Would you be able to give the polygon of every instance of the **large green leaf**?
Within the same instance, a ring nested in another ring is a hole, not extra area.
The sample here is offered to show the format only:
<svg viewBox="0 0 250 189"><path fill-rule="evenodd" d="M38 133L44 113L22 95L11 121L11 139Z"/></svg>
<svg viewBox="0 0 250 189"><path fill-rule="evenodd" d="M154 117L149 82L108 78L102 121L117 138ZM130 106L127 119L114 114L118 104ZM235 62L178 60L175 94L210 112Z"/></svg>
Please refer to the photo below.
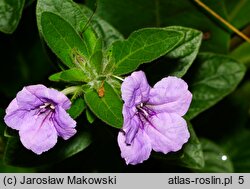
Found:
<svg viewBox="0 0 250 189"><path fill-rule="evenodd" d="M193 99L190 107L186 117L190 119L194 117L203 111L207 109L215 104L235 89L243 77L246 71L245 66L230 58L225 56L207 53L201 53L195 61L194 66L195 66L190 74L192 76L191 80L189 84L189 88L193 95Z"/></svg>
<svg viewBox="0 0 250 189"><path fill-rule="evenodd" d="M48 45L57 56L61 59L63 63L69 67L74 67L75 65L73 61L73 55L74 51L78 51L82 56L84 60L89 59L90 57L90 53L87 44L83 41L70 24L60 17L52 13L48 12L43 12L42 16L41 17L41 24L44 37Z"/></svg>
<svg viewBox="0 0 250 189"><path fill-rule="evenodd" d="M120 75L128 73L135 70L140 64L149 62L160 57L164 55L170 51L180 43L184 36L183 33L178 31L159 28L147 28L136 31L131 34L127 40L114 42L110 50L111 55L110 56L110 62L114 65L111 69L115 74Z"/></svg>
<svg viewBox="0 0 250 189"><path fill-rule="evenodd" d="M86 93L85 94L85 100L91 111L100 119L106 123L116 128L121 128L122 126L123 121L122 112L122 103L121 99L117 94L110 84L104 82L103 89L104 89L104 93L103 97L100 97L97 92L97 91L92 90Z"/></svg>
<svg viewBox="0 0 250 189"><path fill-rule="evenodd" d="M88 147L92 141L90 133L88 131L84 131L79 129L76 135L67 141L65 141L59 140L55 147L41 155L37 155L23 147L18 137L12 137L8 139L8 142L6 147L4 159L4 163L8 165L24 167L39 167L43 165L50 164L57 162L72 156L78 153ZM20 154L22 154L22 158L20 158Z"/></svg>
<svg viewBox="0 0 250 189"><path fill-rule="evenodd" d="M97 15L98 15L110 23L115 27L123 34L127 37L132 32L141 28L150 27L163 27L177 25L194 28L206 33L206 39L202 42L201 50L206 51L210 51L220 53L224 53L228 51L230 35L220 23L219 21L209 14L204 9L200 7L192 0L176 0L172 1L168 0L120 0L98 0ZM226 18L226 11L223 1L213 0L203 0L208 6L223 17Z"/></svg>
<svg viewBox="0 0 250 189"><path fill-rule="evenodd" d="M22 12L24 5L25 0L1 0L0 3L0 31L4 32L5 33L10 34L14 32L18 24L22 14Z"/></svg>
<svg viewBox="0 0 250 189"><path fill-rule="evenodd" d="M37 12L36 10L37 18L38 28L40 32L42 32L41 25L41 14L44 12L51 12L58 15L72 25L75 30L79 33L83 33L84 31L83 30L89 27L87 24L93 13L92 11L85 6L81 5L81 6L75 3L71 0L38 0L37 5ZM98 37L102 37L104 40L104 45L105 47L109 46L112 42L119 39L123 39L122 35L114 28L112 26L102 19L94 15L91 20L90 24L95 30L95 31L98 35Z"/></svg>
<svg viewBox="0 0 250 189"><path fill-rule="evenodd" d="M169 30L173 29L175 31L180 31L185 34L184 35L184 40L180 43L179 43L177 47L165 56L168 59L166 67L169 69L172 67L173 68L170 72L170 75L173 75L178 77L182 77L187 71L193 62L196 57L198 53L202 38L202 33L199 31L189 28L182 27L178 26L170 26L170 27L165 28Z"/></svg>
<svg viewBox="0 0 250 189"><path fill-rule="evenodd" d="M232 163L229 157L221 148L221 147L211 141L207 139L202 139L200 140L202 145L204 157L205 159L205 164L203 168L201 169L196 170L194 171L201 172L206 172L213 173L211 172L218 173L230 173L234 171Z"/></svg>

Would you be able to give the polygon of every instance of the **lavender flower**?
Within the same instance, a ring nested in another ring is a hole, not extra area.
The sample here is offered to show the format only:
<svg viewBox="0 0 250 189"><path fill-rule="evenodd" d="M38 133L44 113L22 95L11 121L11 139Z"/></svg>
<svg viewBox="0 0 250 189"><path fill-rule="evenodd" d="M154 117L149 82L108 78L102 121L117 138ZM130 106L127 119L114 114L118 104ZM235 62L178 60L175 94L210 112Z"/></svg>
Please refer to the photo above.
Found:
<svg viewBox="0 0 250 189"><path fill-rule="evenodd" d="M62 93L54 89L50 89L42 85L32 85L23 88L11 102L6 110L6 115L4 119L6 124L10 127L19 131L20 139L22 143L26 148L32 150L35 154L40 154L51 149L55 145L57 141L57 137L59 136L66 140L73 136L76 132L75 127L76 123L69 115L65 110L69 109L71 104L70 100Z"/></svg>
<svg viewBox="0 0 250 189"><path fill-rule="evenodd" d="M186 122L182 117L187 111L191 103L192 95L188 90L188 85L182 79L175 77L167 77L155 84L153 88L150 87L143 71L139 71L124 79L121 89L122 93L122 98L124 102L123 111L124 121L122 131L118 136L118 143L121 151L121 155L125 160L127 164L138 164L149 158L152 149L157 152L161 152L165 154L169 152L174 152L180 150L183 144L187 142L190 136Z"/></svg>

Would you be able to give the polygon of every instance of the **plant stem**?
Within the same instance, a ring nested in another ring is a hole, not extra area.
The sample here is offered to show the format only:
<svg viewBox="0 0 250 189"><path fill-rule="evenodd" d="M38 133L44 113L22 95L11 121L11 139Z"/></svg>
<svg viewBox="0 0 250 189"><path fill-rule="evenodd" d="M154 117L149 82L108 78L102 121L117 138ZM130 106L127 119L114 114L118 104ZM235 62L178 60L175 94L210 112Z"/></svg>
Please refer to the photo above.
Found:
<svg viewBox="0 0 250 189"><path fill-rule="evenodd" d="M114 75L112 75L113 77L123 82L124 80L124 79L118 76Z"/></svg>
<svg viewBox="0 0 250 189"><path fill-rule="evenodd" d="M74 93L81 88L78 86L70 86L72 87L68 87L61 91L62 93L66 95Z"/></svg>
<svg viewBox="0 0 250 189"><path fill-rule="evenodd" d="M223 23L225 25L231 30L234 32L249 43L250 43L250 39L243 33L236 28L231 24L219 15L211 9L205 4L199 0L194 0L196 3L207 11L217 19Z"/></svg>

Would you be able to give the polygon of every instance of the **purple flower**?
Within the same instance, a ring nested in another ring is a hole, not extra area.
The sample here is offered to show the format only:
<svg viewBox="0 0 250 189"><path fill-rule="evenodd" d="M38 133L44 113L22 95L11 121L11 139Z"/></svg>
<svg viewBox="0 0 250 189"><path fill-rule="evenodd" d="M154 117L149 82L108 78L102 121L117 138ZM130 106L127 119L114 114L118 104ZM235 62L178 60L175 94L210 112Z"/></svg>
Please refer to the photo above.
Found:
<svg viewBox="0 0 250 189"><path fill-rule="evenodd" d="M51 149L55 145L57 141L57 137L59 136L66 140L73 136L76 132L75 127L76 123L69 115L65 110L69 109L71 104L70 100L62 93L54 89L50 89L42 85L32 85L23 88L11 102L6 110L6 115L4 119L6 124L10 127L19 131L20 139L22 143L26 148L32 150L35 154L40 154Z"/></svg>
<svg viewBox="0 0 250 189"><path fill-rule="evenodd" d="M182 79L175 77L167 77L155 84L153 88L150 87L143 71L137 71L125 79L121 87L122 94L122 98L124 102L123 111L124 120L122 132L119 132L118 139L118 143L121 150L121 155L125 160L127 164L138 164L149 158L152 149L157 152L161 152L165 154L169 152L174 152L180 150L183 144L187 142L190 136L186 122L182 117L187 111L191 103L192 95L188 90L188 85Z"/></svg>

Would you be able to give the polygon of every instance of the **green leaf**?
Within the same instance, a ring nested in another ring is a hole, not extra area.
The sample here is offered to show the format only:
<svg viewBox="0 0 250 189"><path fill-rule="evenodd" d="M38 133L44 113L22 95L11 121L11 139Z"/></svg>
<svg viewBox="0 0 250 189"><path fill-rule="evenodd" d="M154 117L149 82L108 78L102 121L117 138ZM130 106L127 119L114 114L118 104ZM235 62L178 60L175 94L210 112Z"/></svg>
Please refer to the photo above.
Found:
<svg viewBox="0 0 250 189"><path fill-rule="evenodd" d="M4 135L4 137L8 137L6 138L13 137L18 137L18 133L16 132L17 131L7 126L5 126Z"/></svg>
<svg viewBox="0 0 250 189"><path fill-rule="evenodd" d="M92 124L95 120L96 117L94 116L92 112L88 109L86 109L86 116L89 123Z"/></svg>
<svg viewBox="0 0 250 189"><path fill-rule="evenodd" d="M190 74L192 75L192 79L189 84L190 91L192 92L193 96L192 102L186 117L190 119L195 117L200 113L209 108L215 104L235 89L242 79L246 71L245 66L228 57L220 55L213 54L207 53L203 53L198 56L193 66L195 66Z"/></svg>
<svg viewBox="0 0 250 189"><path fill-rule="evenodd" d="M31 151L24 148L19 139L20 138L15 138L13 137L8 139L8 142L6 148L4 159L4 163L8 165L24 167L36 167L45 165L49 164L53 164L63 160L76 154L80 152L89 146L92 140L89 132L81 130L80 132L78 128L78 130L77 134L70 139L66 141L59 140L55 147L41 155L37 155L35 154ZM22 158L20 158L20 154L22 154Z"/></svg>
<svg viewBox="0 0 250 189"><path fill-rule="evenodd" d="M246 65L249 69L250 65L250 53L249 55L250 49L250 44L247 42L244 43L237 48L233 50L230 54L231 57Z"/></svg>
<svg viewBox="0 0 250 189"><path fill-rule="evenodd" d="M232 163L229 157L218 145L207 139L202 139L200 140L202 145L204 157L205 159L205 164L204 168L198 170L194 170L198 172L221 173L231 173L234 171Z"/></svg>
<svg viewBox="0 0 250 189"><path fill-rule="evenodd" d="M202 38L202 33L199 31L189 28L182 27L178 26L171 26L166 28L167 30L180 31L184 34L184 40L180 43L170 52L165 56L167 59L167 64L163 65L168 69L167 71L171 73L169 75L180 77L182 77L187 71L192 64L198 53ZM157 69L165 69L161 67Z"/></svg>
<svg viewBox="0 0 250 189"><path fill-rule="evenodd" d="M249 14L250 6L250 1L248 0L241 0L237 1L229 0L225 0L225 4L227 9L228 15L228 19L231 24L236 27L240 29L244 26L250 23L250 19L247 15Z"/></svg>
<svg viewBox="0 0 250 189"><path fill-rule="evenodd" d="M17 0L19 1L13 0L1 0L0 3L0 31L5 33L10 34L14 32L17 27L18 24L22 14L22 12L24 5L25 0Z"/></svg>
<svg viewBox="0 0 250 189"><path fill-rule="evenodd" d="M230 34L223 25L206 11L191 0L176 0L172 1L168 0L119 0L97 0L97 9L96 14L110 23L127 37L132 32L141 28L150 27L161 27L177 25L194 28L201 31L206 34L201 46L201 51L209 51L219 53L224 53L228 52ZM227 20L227 14L224 1L212 0L203 0L204 3L221 16Z"/></svg>
<svg viewBox="0 0 250 189"><path fill-rule="evenodd" d="M79 97L74 100L73 101L70 109L68 110L67 111L73 119L75 119L82 114L82 113L86 108L86 104L83 98Z"/></svg>
<svg viewBox="0 0 250 189"><path fill-rule="evenodd" d="M246 129L240 129L242 130L236 131L233 135L229 136L226 136L226 137L221 143L222 146L229 155L232 161L234 166L235 172L240 172L240 173L244 172L249 172L250 168L250 158L249 160L250 154L249 146L250 136L250 131Z"/></svg>
<svg viewBox="0 0 250 189"><path fill-rule="evenodd" d="M66 82L86 82L90 81L89 77L81 70L77 68L71 68L71 69L59 72L59 73L54 74L49 77L49 80L57 82L61 81Z"/></svg>
<svg viewBox="0 0 250 189"><path fill-rule="evenodd" d="M89 59L90 55L90 53L86 44L80 37L73 28L70 24L60 17L52 13L47 12L43 12L42 16L41 17L41 24L44 37L48 45L52 50L62 61L66 66L70 67L74 67L75 65L72 58L74 50L75 51L77 51L82 55L83 59Z"/></svg>
<svg viewBox="0 0 250 189"><path fill-rule="evenodd" d="M96 73L94 73L98 76L103 70L102 71L103 67L103 52L100 50L97 51L91 56L90 60L90 64L95 70Z"/></svg>
<svg viewBox="0 0 250 189"><path fill-rule="evenodd" d="M190 137L188 143L185 144L183 148L183 154L180 159L180 161L179 159L180 165L190 168L196 169L200 169L204 167L204 158L201 144L191 124L192 123L188 123L188 128L190 133Z"/></svg>
<svg viewBox="0 0 250 189"><path fill-rule="evenodd" d="M58 15L71 24L76 31L80 34L82 33L85 34L84 29L89 28L89 25L85 25L89 23L92 28L94 28L95 31L99 38L103 38L104 42L104 47L106 48L112 43L117 40L122 39L123 39L122 35L112 26L108 23L95 15L92 18L90 22L89 21L93 13L92 11L85 6L81 5L79 5L71 0L38 0L37 5L37 12L36 10L37 18L38 28L41 33L42 33L41 24L41 14L44 12L51 12Z"/></svg>
<svg viewBox="0 0 250 189"><path fill-rule="evenodd" d="M180 43L184 36L182 32L175 31L158 28L147 28L136 31L131 34L127 40L114 42L110 50L111 56L111 63L114 64L112 69L115 74L120 75L128 73L135 70L141 64L150 62L164 55L170 51Z"/></svg>
<svg viewBox="0 0 250 189"><path fill-rule="evenodd" d="M99 97L97 91L92 90L92 91L87 92L85 95L85 100L88 106L93 113L100 119L106 123L116 128L121 128L122 126L123 121L122 112L122 102L120 98L116 93L114 90L108 83L104 82L104 95L103 97Z"/></svg>

